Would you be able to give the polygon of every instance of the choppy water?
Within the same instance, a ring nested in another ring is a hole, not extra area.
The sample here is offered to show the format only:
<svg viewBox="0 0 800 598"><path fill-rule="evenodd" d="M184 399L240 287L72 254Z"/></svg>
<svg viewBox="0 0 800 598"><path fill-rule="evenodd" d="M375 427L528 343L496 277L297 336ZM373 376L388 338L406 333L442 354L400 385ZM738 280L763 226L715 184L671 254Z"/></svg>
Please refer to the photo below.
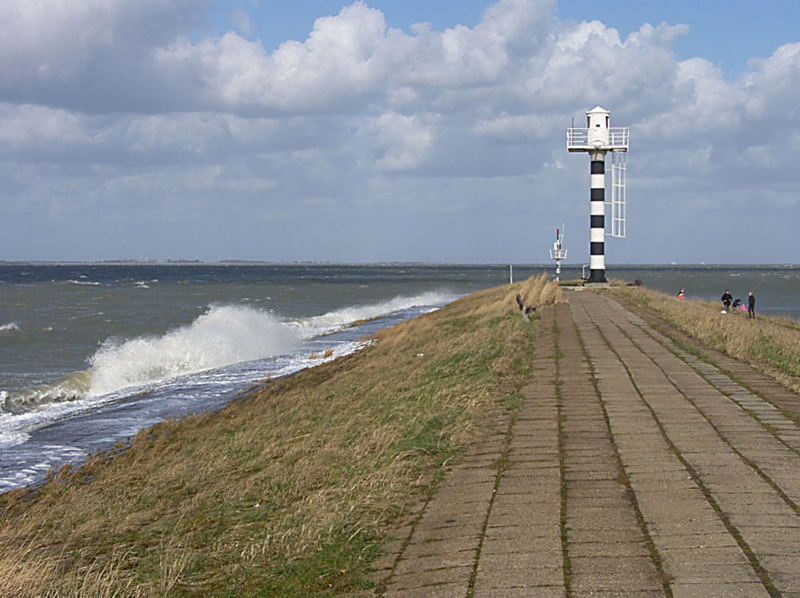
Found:
<svg viewBox="0 0 800 598"><path fill-rule="evenodd" d="M461 295L509 281L509 266L339 265L0 265L0 491L41 480L50 467L78 460L163 419L221 407L257 380L288 374L320 362L320 355L330 348L333 357L359 349L365 336L381 327L436 309ZM609 267L608 276L631 280L639 275L646 285L672 294L684 286L689 297L717 299L725 287L741 298L753 289L759 312L800 317L800 268L644 267ZM551 268L544 266L514 266L514 277L518 280ZM561 278L579 277L579 270L567 268Z"/></svg>

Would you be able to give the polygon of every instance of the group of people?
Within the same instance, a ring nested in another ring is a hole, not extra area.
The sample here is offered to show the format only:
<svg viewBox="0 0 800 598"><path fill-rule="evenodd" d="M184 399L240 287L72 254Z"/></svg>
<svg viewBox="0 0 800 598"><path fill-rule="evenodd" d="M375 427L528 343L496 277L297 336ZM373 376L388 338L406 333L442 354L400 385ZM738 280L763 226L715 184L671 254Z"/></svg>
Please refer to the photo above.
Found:
<svg viewBox="0 0 800 598"><path fill-rule="evenodd" d="M727 288L721 297L721 301L723 305L722 313L727 314L731 309L744 311L744 306L741 299L734 299L729 290ZM753 318L755 317L755 306L756 300L752 291L748 292L747 307L748 317ZM678 299L683 300L685 297L685 289L681 288L677 295Z"/></svg>
<svg viewBox="0 0 800 598"><path fill-rule="evenodd" d="M733 297L727 288L721 297L721 301L723 305L722 313L728 313L733 308L734 310L739 309L744 311L744 307L742 303L741 299L733 299ZM748 292L747 305L748 317L755 318L755 297L752 291Z"/></svg>

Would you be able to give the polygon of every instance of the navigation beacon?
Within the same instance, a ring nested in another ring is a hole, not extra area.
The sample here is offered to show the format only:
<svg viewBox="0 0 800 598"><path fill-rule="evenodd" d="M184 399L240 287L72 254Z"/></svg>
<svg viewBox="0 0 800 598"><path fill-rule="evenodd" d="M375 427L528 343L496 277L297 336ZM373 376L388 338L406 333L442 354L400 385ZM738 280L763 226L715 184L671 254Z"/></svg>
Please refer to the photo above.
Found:
<svg viewBox="0 0 800 598"><path fill-rule="evenodd" d="M587 128L567 128L567 148L569 152L588 152L590 159L590 272L588 283L602 283L607 282L605 275L605 158L607 152L611 152L611 206L610 236L622 238L626 237L626 179L625 158L629 142L629 128L610 128L610 112L599 106L587 111Z"/></svg>
<svg viewBox="0 0 800 598"><path fill-rule="evenodd" d="M567 250L562 248L562 244L564 235L557 227L556 232L556 237L551 250L550 248L550 258L556 262L556 282L560 282L561 265L561 261L567 259Z"/></svg>

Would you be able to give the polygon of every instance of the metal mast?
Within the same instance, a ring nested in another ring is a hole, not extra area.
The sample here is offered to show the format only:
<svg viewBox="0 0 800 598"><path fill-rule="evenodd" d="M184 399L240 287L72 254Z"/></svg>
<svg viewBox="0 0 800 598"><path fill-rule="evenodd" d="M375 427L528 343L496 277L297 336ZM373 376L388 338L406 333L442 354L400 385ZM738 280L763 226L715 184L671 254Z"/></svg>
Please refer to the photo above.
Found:
<svg viewBox="0 0 800 598"><path fill-rule="evenodd" d="M550 258L556 262L556 282L560 282L561 262L562 261L567 259L567 250L562 248L562 244L564 235L557 227L556 232L556 238L553 244L553 248L550 251Z"/></svg>

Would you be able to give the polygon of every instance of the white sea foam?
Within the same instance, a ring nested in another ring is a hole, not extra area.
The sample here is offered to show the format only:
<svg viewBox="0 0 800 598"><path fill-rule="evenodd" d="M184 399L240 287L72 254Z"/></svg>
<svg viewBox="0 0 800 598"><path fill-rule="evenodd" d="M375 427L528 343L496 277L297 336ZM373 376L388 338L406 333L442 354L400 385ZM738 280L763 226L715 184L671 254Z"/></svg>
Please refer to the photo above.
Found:
<svg viewBox="0 0 800 598"><path fill-rule="evenodd" d="M70 279L65 281L65 283L74 285L91 286L101 286L100 282L84 280L78 280ZM78 278L86 278L84 275Z"/></svg>
<svg viewBox="0 0 800 598"><path fill-rule="evenodd" d="M65 377L58 383L54 385L45 385L37 388L14 392L0 391L0 414L22 414L55 403L63 403L75 401L85 396L88 385L88 372L75 372Z"/></svg>
<svg viewBox="0 0 800 598"><path fill-rule="evenodd" d="M107 341L91 358L89 396L101 395L127 387L141 385L181 375L290 352L298 347L300 340L298 332L267 312L243 306L214 306L188 326L175 329L159 337L137 338L125 341Z"/></svg>
<svg viewBox="0 0 800 598"><path fill-rule="evenodd" d="M4 324L0 325L0 333L4 333L19 332L20 330L19 326L14 322Z"/></svg>
<svg viewBox="0 0 800 598"><path fill-rule="evenodd" d="M432 310L456 298L451 294L439 291L433 291L410 297L399 296L387 301L368 305L346 307L317 316L297 321L295 325L303 331L304 336L312 336L335 331L362 320L366 320L412 308L430 306Z"/></svg>
<svg viewBox="0 0 800 598"><path fill-rule="evenodd" d="M28 433L16 430L5 430L0 427L0 447L6 448L24 443L29 437Z"/></svg>
<svg viewBox="0 0 800 598"><path fill-rule="evenodd" d="M175 329L157 337L145 337L122 341L108 340L90 359L89 397L106 394L128 387L137 386L241 362L288 354L297 350L304 339L341 329L358 321L377 317L413 307L429 306L433 309L452 299L452 295L440 292L431 292L412 297L398 297L388 301L370 305L350 307L294 322L282 322L271 313L248 306L214 306L188 326Z"/></svg>

